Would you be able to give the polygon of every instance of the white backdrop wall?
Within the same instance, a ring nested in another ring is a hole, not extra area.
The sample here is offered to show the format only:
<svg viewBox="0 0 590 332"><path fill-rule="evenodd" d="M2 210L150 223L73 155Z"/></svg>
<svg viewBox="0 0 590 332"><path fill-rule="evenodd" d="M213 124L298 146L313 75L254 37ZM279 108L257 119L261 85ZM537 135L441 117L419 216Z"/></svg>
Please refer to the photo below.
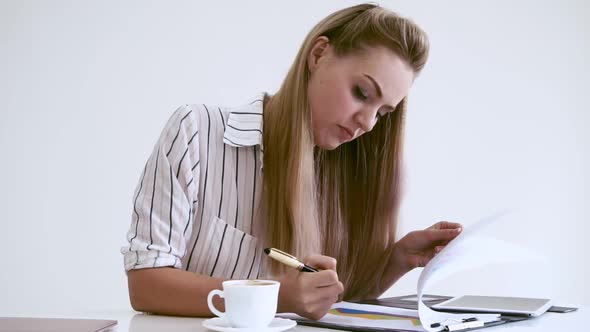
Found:
<svg viewBox="0 0 590 332"><path fill-rule="evenodd" d="M3 255L0 264L0 315L69 312L75 309L129 308L120 248L131 219L133 191L146 160L166 120L180 103L208 103L232 106L243 104L260 91L276 92L306 33L325 15L359 1L165 1L32 1L2 0L0 6L0 236ZM589 233L590 143L588 101L590 44L590 7L583 1L384 1L380 4L412 18L430 34L432 57L411 92L406 134L407 188L400 223L400 235L445 219L469 224L499 209L512 208L514 212L486 231L487 235L516 243L546 256L545 262L496 265L458 275L437 286L435 292L446 294L496 294L552 297L564 303L590 304L588 248L584 241ZM420 270L414 270L397 283L385 295L413 294Z"/></svg>

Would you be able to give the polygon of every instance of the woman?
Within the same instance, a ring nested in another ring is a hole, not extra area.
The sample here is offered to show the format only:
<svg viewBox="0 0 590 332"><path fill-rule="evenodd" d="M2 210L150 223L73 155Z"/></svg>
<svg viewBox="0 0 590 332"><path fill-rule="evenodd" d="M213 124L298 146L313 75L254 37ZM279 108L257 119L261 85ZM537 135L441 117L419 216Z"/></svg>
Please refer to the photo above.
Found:
<svg viewBox="0 0 590 332"><path fill-rule="evenodd" d="M424 265L447 243L460 233L461 225L442 221L425 230L412 232L396 242L395 233L401 194L403 131L406 97L413 82L424 66L428 55L428 41L423 31L412 22L376 5L364 4L340 10L323 19L307 36L280 90L274 95L263 94L247 106L226 108L203 105L183 105L172 115L146 165L134 198L134 215L128 235L129 244L123 248L132 306L135 310L174 315L211 316L206 303L207 294L228 279L272 278L280 281L279 312L293 312L312 319L321 319L335 301L376 298L412 268ZM305 263L322 269L317 273L299 273L262 257L264 247L274 247L305 258Z"/></svg>

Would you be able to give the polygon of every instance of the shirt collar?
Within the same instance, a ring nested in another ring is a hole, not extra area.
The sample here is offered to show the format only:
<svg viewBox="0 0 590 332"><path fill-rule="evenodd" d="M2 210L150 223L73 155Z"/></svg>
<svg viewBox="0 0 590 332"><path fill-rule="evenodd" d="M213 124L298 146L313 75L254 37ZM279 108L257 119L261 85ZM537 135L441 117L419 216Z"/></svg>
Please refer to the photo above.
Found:
<svg viewBox="0 0 590 332"><path fill-rule="evenodd" d="M246 105L234 108L230 111L224 133L224 143L233 146L240 147L260 145L261 149L263 141L262 135L263 125L263 103L264 93L260 93L253 101Z"/></svg>

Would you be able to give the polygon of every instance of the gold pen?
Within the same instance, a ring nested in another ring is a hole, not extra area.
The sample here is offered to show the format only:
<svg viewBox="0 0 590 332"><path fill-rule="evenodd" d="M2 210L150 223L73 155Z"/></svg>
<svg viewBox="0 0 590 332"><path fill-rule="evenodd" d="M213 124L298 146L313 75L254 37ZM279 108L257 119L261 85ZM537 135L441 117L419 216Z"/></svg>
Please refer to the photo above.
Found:
<svg viewBox="0 0 590 332"><path fill-rule="evenodd" d="M301 262L295 257L280 250L273 248L265 248L264 250L265 254L274 259L286 265L297 269L302 272L319 272L319 270L305 264Z"/></svg>

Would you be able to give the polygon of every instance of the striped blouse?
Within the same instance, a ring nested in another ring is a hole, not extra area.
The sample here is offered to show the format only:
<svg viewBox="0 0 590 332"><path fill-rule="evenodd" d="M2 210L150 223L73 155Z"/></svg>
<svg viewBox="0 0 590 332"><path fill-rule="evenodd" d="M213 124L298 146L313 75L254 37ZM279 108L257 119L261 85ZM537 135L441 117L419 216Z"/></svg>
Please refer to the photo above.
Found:
<svg viewBox="0 0 590 332"><path fill-rule="evenodd" d="M262 145L263 111L261 94L252 103L235 108L188 104L178 108L169 119L145 166L133 198L133 208L131 224L127 236L128 243L121 249L124 259L125 270L170 266L214 277L230 279L246 279L260 277L265 265L262 256L262 249L253 233L255 214L260 195L262 182Z"/></svg>

